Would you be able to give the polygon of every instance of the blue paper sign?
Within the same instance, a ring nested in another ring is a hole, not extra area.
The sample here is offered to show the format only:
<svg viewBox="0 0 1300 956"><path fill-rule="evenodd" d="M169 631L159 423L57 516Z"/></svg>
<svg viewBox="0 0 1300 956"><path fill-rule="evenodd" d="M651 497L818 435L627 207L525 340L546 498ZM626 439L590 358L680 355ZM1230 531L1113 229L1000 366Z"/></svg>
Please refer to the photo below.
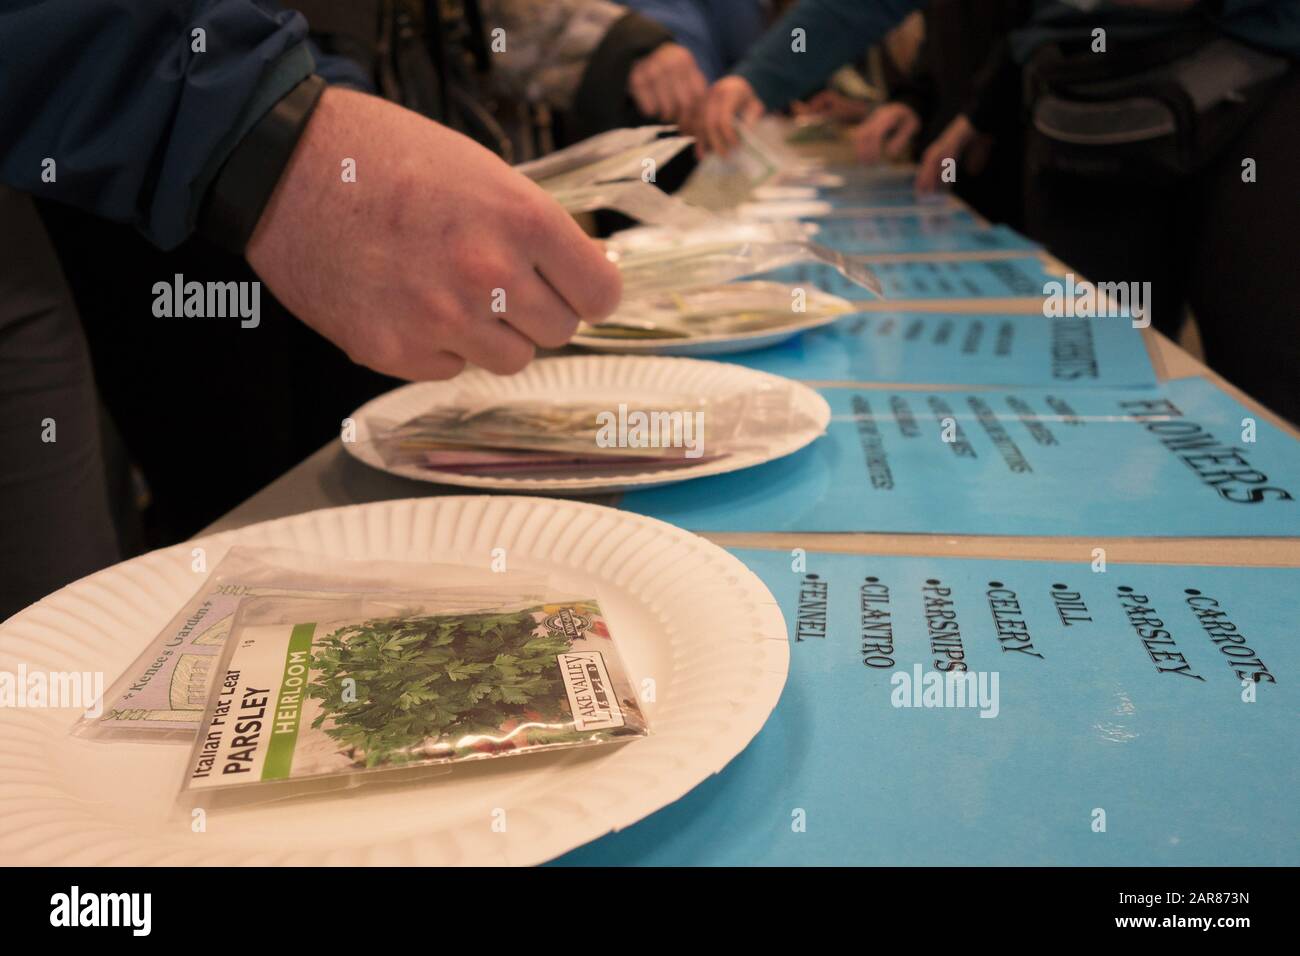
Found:
<svg viewBox="0 0 1300 956"><path fill-rule="evenodd" d="M829 388L821 390L834 414L827 433L800 452L755 468L626 494L621 506L697 531L943 533L985 535L1161 536L1300 536L1300 443L1260 418L1209 382L1200 378L1167 382L1154 389L1001 389L969 392Z"/></svg>
<svg viewBox="0 0 1300 956"><path fill-rule="evenodd" d="M822 191L817 194L816 201L828 203L836 211L836 215L845 215L839 210L865 210L864 215L870 215L872 210L891 208L916 207L917 211L923 214L938 210L963 209L961 205L955 201L950 194L942 193L919 195L910 187L887 187L883 188L855 189L848 188Z"/></svg>
<svg viewBox="0 0 1300 956"><path fill-rule="evenodd" d="M1155 385L1155 377L1140 331L1126 318L1079 319L1043 317L1039 315L908 312L856 313L767 349L718 357L722 360L802 380L990 385L1050 385L1054 384L1141 387Z"/></svg>
<svg viewBox="0 0 1300 956"><path fill-rule="evenodd" d="M859 254L877 254L890 253L913 254L993 251L1033 251L1039 248L1033 241L1005 226L982 228L954 229L936 233L894 236L888 238L863 234L854 229L837 229L835 220L821 220L821 229L814 238L821 243L844 252Z"/></svg>
<svg viewBox="0 0 1300 956"><path fill-rule="evenodd" d="M1295 731L1300 698L1300 647L1294 623L1300 569L1133 565L1096 565L807 553L738 551L738 555L764 579L783 608L791 638L791 671L781 701L754 742L722 772L650 818L562 857L560 864L743 865L1295 865L1300 862L1300 742Z"/></svg>
<svg viewBox="0 0 1300 956"><path fill-rule="evenodd" d="M1046 298L1045 285L1060 280L1046 271L1041 260L1036 255L1016 258L936 261L924 260L902 260L873 263L872 268L881 280L886 299ZM802 263L766 273L759 277L795 285L810 284L830 293L852 300L870 299L872 294L846 278L832 267L818 263Z"/></svg>
<svg viewBox="0 0 1300 956"><path fill-rule="evenodd" d="M860 218L838 218L833 216L808 220L819 226L819 237L827 234L842 242L869 243L893 243L909 238L943 236L956 231L982 230L986 228L971 212L950 208L921 211L914 213L884 214Z"/></svg>

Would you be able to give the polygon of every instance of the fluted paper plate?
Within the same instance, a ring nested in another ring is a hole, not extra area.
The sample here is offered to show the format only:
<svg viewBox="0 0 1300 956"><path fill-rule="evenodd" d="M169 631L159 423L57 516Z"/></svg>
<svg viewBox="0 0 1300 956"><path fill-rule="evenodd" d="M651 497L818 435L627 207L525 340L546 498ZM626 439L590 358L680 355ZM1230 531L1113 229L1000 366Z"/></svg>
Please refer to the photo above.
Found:
<svg viewBox="0 0 1300 956"><path fill-rule="evenodd" d="M449 381L412 383L381 395L354 412L355 440L342 442L349 453L372 467L409 478L439 484L531 494L567 495L617 492L660 485L747 468L791 454L823 434L830 419L830 407L816 391L800 383L766 373L719 362L655 356L590 355L539 359L514 376L500 377L474 368ZM794 410L809 424L774 438L762 449L735 453L695 465L602 477L492 477L402 465L386 465L372 441L371 420L405 421L440 404L469 397L476 400L525 400L560 397L603 402L614 412L620 403L651 410L659 403L670 404L675 398L698 395L721 397L737 391L774 384L789 389Z"/></svg>
<svg viewBox="0 0 1300 956"><path fill-rule="evenodd" d="M704 356L742 353L775 346L805 332L828 325L844 317L848 313L812 315L793 313L790 321L780 326L751 331L698 335L685 339L662 338L658 339L623 339L584 333L581 328L572 340L572 344L600 353L632 355L691 356Z"/></svg>
<svg viewBox="0 0 1300 956"><path fill-rule="evenodd" d="M204 547L209 568L234 544L296 548L350 559L489 561L494 548L504 548L511 568L546 570L558 587L599 597L634 686L640 687L652 734L623 745L508 757L454 768L444 775L403 787L369 787L315 798L208 812L205 832L194 833L190 817L171 810L189 754L189 745L109 743L71 737L75 710L0 708L0 862L7 864L123 864L466 865L539 863L653 813L724 767L755 736L779 699L789 665L784 617L764 584L738 560L710 542L659 521L593 505L560 500L476 496L390 501L307 513L224 533L142 556L76 582L0 625L0 672L104 671L106 685L124 669L197 587L192 548Z"/></svg>

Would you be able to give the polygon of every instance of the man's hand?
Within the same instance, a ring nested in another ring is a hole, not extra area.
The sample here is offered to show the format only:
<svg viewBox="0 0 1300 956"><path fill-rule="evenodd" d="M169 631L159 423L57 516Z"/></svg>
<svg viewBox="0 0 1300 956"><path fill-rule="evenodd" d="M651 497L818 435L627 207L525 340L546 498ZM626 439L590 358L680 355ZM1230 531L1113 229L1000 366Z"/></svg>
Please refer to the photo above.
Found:
<svg viewBox="0 0 1300 956"><path fill-rule="evenodd" d="M634 64L629 76L629 90L639 110L646 116L670 122L685 122L692 117L708 87L707 81L689 50L675 42L664 43Z"/></svg>
<svg viewBox="0 0 1300 956"><path fill-rule="evenodd" d="M334 88L323 95L250 241L246 258L275 295L297 317L343 349L355 361L385 373L412 380L451 378L469 362L498 374L516 373L532 359L536 346L557 347L568 342L580 318L601 319L616 307L622 290L618 270L545 192L470 139L382 99ZM355 182L343 181L344 159L355 161Z"/></svg>
<svg viewBox="0 0 1300 956"><path fill-rule="evenodd" d="M937 191L942 181L943 164L945 160L952 160L955 167L968 147L978 134L965 114L959 114L924 152L919 167L915 183L917 192L926 193Z"/></svg>
<svg viewBox="0 0 1300 956"><path fill-rule="evenodd" d="M704 101L702 121L694 132L697 137L697 152L702 155L708 152L729 153L739 142L736 127L737 116L743 123L752 123L764 114L765 108L748 81L737 75L730 75L722 78L712 85Z"/></svg>
<svg viewBox="0 0 1300 956"><path fill-rule="evenodd" d="M851 130L849 137L859 160L864 163L877 163L883 160L895 161L903 158L910 148L913 139L921 127L921 119L911 107L897 102L889 102L877 107L866 120Z"/></svg>
<svg viewBox="0 0 1300 956"><path fill-rule="evenodd" d="M795 116L810 116L825 117L835 121L848 123L862 121L868 114L869 104L865 101L852 98L831 89L824 89L815 94L805 102L797 102L791 105Z"/></svg>

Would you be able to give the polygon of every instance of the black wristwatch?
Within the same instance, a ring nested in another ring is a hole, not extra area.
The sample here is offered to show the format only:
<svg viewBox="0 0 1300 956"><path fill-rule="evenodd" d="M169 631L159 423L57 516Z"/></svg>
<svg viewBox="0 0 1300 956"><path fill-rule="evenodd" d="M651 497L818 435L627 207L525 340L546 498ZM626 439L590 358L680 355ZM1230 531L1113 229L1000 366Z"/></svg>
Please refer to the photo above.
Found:
<svg viewBox="0 0 1300 956"><path fill-rule="evenodd" d="M242 256L257 224L327 84L320 76L312 75L302 81L272 107L270 111L251 128L222 165L201 206L198 223L199 233L228 251Z"/></svg>

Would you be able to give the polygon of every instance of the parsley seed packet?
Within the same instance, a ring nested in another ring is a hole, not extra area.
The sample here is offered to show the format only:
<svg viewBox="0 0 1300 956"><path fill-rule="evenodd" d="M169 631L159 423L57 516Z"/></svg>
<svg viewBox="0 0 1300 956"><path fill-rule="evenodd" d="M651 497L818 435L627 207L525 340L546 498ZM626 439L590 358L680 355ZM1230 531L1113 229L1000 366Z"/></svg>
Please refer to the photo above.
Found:
<svg viewBox="0 0 1300 956"><path fill-rule="evenodd" d="M186 769L184 791L191 797L228 788L338 778L346 785L358 774L614 742L647 734L647 724L596 599L516 602L488 610L446 611L438 597L373 593L305 598L279 596L247 598L240 606L214 678L208 706Z"/></svg>
<svg viewBox="0 0 1300 956"><path fill-rule="evenodd" d="M99 716L81 718L71 730L74 735L104 742L134 741L167 743L193 740L205 712L213 676L241 601L260 596L312 598L337 594L410 592L436 596L443 610L473 610L498 606L504 596L514 600L542 601L548 592L544 574L487 571L466 557L462 563L401 562L382 560L344 560L289 549L234 546L202 580L194 594L108 689Z"/></svg>

